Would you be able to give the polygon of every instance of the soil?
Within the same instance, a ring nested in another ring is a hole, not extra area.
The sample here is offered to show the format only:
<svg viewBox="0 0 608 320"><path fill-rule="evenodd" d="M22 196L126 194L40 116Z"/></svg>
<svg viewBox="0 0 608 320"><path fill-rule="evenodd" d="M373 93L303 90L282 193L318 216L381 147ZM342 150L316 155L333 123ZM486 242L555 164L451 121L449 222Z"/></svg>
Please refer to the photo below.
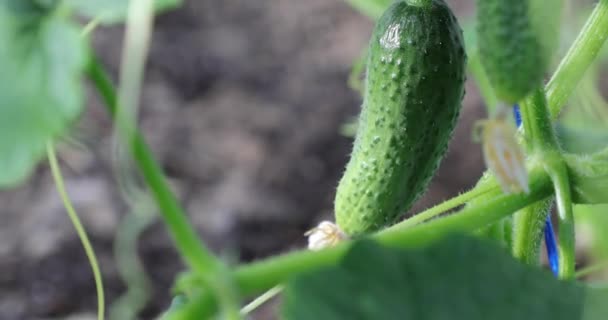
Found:
<svg viewBox="0 0 608 320"><path fill-rule="evenodd" d="M181 9L160 15L156 20L141 102L141 128L201 236L214 251L236 261L250 261L305 246L304 232L322 220L331 219L334 190L348 158L353 140L340 134L340 127L358 113L361 102L359 94L346 86L351 66L366 44L373 24L340 0L284 0L262 1L226 0L185 1ZM0 194L0 319L95 319L96 297L92 275L85 255L54 188L48 167L43 161L35 174L21 187ZM130 211L112 171L112 125L97 95L90 89L86 113L59 149L68 191L90 235L101 265L109 306L126 288L119 276L113 249L116 232L122 218ZM448 153L429 190L411 211L416 212L451 196L474 184L484 167L478 146L471 141L471 129L474 122L484 116L483 107L474 87L469 83L460 121ZM163 225L157 220L139 238L138 249L152 283L152 299L140 315L140 319L152 319L170 305L170 288L177 273L184 268ZM116 79L118 74L123 27L105 27L97 30L94 37L94 47ZM460 17L470 10L467 1L450 1ZM272 305L252 315L254 319L269 319Z"/></svg>

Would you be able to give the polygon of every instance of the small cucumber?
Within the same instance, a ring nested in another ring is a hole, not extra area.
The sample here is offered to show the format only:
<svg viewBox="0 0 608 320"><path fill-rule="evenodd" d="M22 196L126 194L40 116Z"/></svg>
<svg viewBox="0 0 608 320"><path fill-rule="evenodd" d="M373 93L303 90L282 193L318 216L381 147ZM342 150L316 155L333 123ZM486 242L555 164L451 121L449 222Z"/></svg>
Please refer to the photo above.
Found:
<svg viewBox="0 0 608 320"><path fill-rule="evenodd" d="M548 64L550 53L554 46L545 28L532 17L532 13L539 10L532 10L538 6L528 0L477 0L477 27L479 54L480 60L486 71L488 77L497 97L501 100L510 104L520 101L535 88L540 85Z"/></svg>
<svg viewBox="0 0 608 320"><path fill-rule="evenodd" d="M394 222L405 213L426 188L446 150L458 117L464 90L466 57L461 29L455 17L443 0L396 1L378 20L371 38L364 99L352 155L337 189L334 209L338 226L348 235L353 236L374 231Z"/></svg>

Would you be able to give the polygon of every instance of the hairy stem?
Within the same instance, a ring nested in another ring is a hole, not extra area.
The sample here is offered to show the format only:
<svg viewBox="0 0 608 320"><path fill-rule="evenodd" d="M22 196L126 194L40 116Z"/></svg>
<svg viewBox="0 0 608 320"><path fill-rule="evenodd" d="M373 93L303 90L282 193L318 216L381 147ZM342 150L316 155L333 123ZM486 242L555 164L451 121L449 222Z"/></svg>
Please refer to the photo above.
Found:
<svg viewBox="0 0 608 320"><path fill-rule="evenodd" d="M540 248L545 222L551 208L552 200L542 200L515 213L514 218L514 236L512 250L513 256L525 263L531 265L539 265L539 260Z"/></svg>
<svg viewBox="0 0 608 320"><path fill-rule="evenodd" d="M551 182L545 171L537 168L530 173L530 186L531 192L527 194L502 194L492 199L467 207L452 215L408 228L397 227L381 231L371 237L384 245L402 248L412 248L422 246L438 239L450 233L459 232L470 232L499 220L520 209L545 198L551 195ZM239 267L235 270L234 277L243 295L254 295L286 281L290 277L302 272L308 272L337 263L350 247L348 242L335 247L316 252L308 251L300 251L286 254ZM203 293L181 309L167 316L164 320L193 319L207 319L214 313L217 306L212 296Z"/></svg>
<svg viewBox="0 0 608 320"><path fill-rule="evenodd" d="M600 0L595 8L578 36L561 62L553 76L547 85L546 90L552 118L556 119L559 115L564 105L578 84L585 72L595 59L603 45L608 37L608 0Z"/></svg>
<svg viewBox="0 0 608 320"><path fill-rule="evenodd" d="M433 218L439 215L466 203L471 200L487 193L494 189L499 190L496 186L489 186L481 183L479 186L455 197L445 201L433 207L411 217L389 228L389 230L394 229L408 228L417 225Z"/></svg>
<svg viewBox="0 0 608 320"><path fill-rule="evenodd" d="M555 195L559 220L558 248L559 262L558 276L562 279L570 279L574 277L575 267L575 236L573 206L571 196L570 183L566 165L564 161L560 159L560 161L553 163L547 163L547 171L553 183L555 191Z"/></svg>
<svg viewBox="0 0 608 320"><path fill-rule="evenodd" d="M526 132L526 142L530 145L531 155L534 159L543 165L553 183L559 217L559 241L558 245L559 265L558 276L563 279L573 278L575 261L574 230L570 184L566 165L559 147L548 108L544 90L539 87L524 102L522 109L523 125L527 124L526 129L530 128L530 132ZM530 215L529 219L536 219L535 215ZM534 253L523 253L525 257ZM517 237L524 237L525 233Z"/></svg>
<svg viewBox="0 0 608 320"><path fill-rule="evenodd" d="M522 120L525 132L526 142L533 153L541 153L547 150L552 150L556 149L558 145L556 135L553 126L548 108L544 90L540 87L534 91L522 102L521 107Z"/></svg>

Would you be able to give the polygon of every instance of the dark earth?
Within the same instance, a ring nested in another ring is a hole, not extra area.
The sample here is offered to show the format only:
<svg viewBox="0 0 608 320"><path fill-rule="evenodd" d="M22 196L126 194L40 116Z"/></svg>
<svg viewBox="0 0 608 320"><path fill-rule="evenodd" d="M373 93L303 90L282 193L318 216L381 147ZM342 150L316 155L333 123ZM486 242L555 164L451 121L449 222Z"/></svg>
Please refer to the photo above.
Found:
<svg viewBox="0 0 608 320"><path fill-rule="evenodd" d="M214 251L234 260L249 261L306 246L303 234L321 220L331 219L334 191L349 155L352 139L340 134L340 127L357 114L361 103L360 95L346 85L351 65L365 46L373 24L340 0L284 0L262 1L228 0L185 1L181 9L158 16L151 46L141 104L141 127L201 236ZM43 162L27 183L18 188L0 193L0 319L94 319L96 306L95 289L91 271L79 241L55 190L47 164ZM112 171L112 124L93 89L88 92L90 97L85 114L59 149L68 191L91 237L101 265L109 306L125 289L114 259L113 244L117 227L129 209L120 192ZM473 84L469 82L460 121L448 153L429 190L411 211L417 212L472 186L484 168L479 146L471 141L473 122L485 116L482 103ZM176 274L184 268L163 225L157 219L140 237L138 248L147 272L153 283L152 299L140 315L140 319L153 319L170 305L170 288ZM94 47L116 79L121 52L123 27L105 27L95 31ZM469 12L472 1L449 1L461 19ZM272 304L252 315L253 319L269 319Z"/></svg>

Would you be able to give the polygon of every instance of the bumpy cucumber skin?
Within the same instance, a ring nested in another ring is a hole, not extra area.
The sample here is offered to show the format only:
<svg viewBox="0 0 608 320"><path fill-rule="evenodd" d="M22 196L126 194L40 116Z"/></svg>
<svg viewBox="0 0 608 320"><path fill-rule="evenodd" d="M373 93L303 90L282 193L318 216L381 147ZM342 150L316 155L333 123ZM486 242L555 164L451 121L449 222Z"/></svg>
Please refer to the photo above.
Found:
<svg viewBox="0 0 608 320"><path fill-rule="evenodd" d="M515 103L521 100L542 82L547 63L545 57L547 49L543 47L539 38L539 34L532 25L530 17L529 0L477 0L477 29L480 60L485 70L498 98L507 103Z"/></svg>
<svg viewBox="0 0 608 320"><path fill-rule="evenodd" d="M426 6L414 6L402 1L393 4L378 21L371 39L363 107L359 119L359 125L350 161L337 189L335 208L336 222L343 231L352 237L380 229L395 222L426 189L431 178L445 153L459 114L464 91L466 56L461 29L451 11L442 0L430 0Z"/></svg>

